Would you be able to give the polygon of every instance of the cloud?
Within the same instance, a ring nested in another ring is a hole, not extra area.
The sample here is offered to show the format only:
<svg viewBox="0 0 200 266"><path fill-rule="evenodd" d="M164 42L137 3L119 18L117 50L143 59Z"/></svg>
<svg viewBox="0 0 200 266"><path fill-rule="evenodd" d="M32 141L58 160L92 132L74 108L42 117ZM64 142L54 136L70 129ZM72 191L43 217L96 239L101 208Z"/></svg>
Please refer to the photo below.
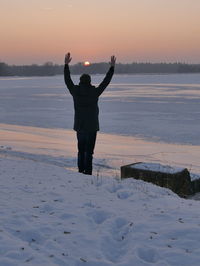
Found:
<svg viewBox="0 0 200 266"><path fill-rule="evenodd" d="M65 0L68 7L72 7L72 1L70 0Z"/></svg>
<svg viewBox="0 0 200 266"><path fill-rule="evenodd" d="M44 11L51 11L55 9L51 7L50 7L45 7L41 9Z"/></svg>

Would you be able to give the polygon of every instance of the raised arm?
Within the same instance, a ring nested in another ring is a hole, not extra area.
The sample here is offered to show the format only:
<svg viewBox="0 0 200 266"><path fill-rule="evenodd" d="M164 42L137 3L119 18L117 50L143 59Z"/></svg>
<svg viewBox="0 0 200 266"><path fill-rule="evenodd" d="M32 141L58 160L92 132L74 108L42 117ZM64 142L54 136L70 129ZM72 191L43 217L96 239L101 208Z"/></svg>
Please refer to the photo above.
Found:
<svg viewBox="0 0 200 266"><path fill-rule="evenodd" d="M114 73L115 64L116 60L116 57L115 56L111 56L110 67L110 68L107 73L105 77L98 87L97 88L98 95L100 96L105 89L109 84L111 80Z"/></svg>
<svg viewBox="0 0 200 266"><path fill-rule="evenodd" d="M72 59L70 55L70 53L67 53L65 56L65 60L64 73L64 77L65 83L71 94L73 94L74 83L73 82L71 78L69 67L69 63L70 63Z"/></svg>

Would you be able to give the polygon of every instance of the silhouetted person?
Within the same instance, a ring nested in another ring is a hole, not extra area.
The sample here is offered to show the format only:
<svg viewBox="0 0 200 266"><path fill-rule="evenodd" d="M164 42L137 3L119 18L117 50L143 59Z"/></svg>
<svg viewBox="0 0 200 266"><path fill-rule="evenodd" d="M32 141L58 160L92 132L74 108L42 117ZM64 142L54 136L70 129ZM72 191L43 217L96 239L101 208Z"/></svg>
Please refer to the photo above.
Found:
<svg viewBox="0 0 200 266"><path fill-rule="evenodd" d="M70 52L65 57L64 77L66 86L73 97L75 114L74 115L74 129L77 133L78 147L78 166L79 172L91 175L92 173L92 163L93 155L96 139L97 132L99 129L99 123L98 114L99 116L98 99L99 97L111 81L114 71L115 63L116 59L115 56L111 56L110 68L101 84L97 87L91 85L91 78L89 74L84 74L80 77L80 81L79 85L74 85L70 75L69 64L71 61Z"/></svg>

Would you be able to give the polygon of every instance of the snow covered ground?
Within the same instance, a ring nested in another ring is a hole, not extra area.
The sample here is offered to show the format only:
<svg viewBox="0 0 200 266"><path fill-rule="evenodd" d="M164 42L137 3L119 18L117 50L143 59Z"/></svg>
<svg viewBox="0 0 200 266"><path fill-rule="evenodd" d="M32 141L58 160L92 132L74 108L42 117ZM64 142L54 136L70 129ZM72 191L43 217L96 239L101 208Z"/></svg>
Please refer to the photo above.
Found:
<svg viewBox="0 0 200 266"><path fill-rule="evenodd" d="M190 75L123 75L115 76L111 84L100 100L100 109L101 131L98 135L94 161L94 176L86 176L76 172L76 142L75 133L71 130L73 122L73 108L71 96L67 93L61 76L40 78L0 78L0 226L0 266L45 265L75 266L84 265L96 266L118 265L122 266L171 265L199 265L200 257L200 236L199 201L181 199L170 191L153 185L131 179L119 181L119 169L121 165L137 162L159 163L183 168L187 167L196 176L200 175L199 159L200 155L200 110L200 74ZM93 77L93 83L99 83L103 77L99 75ZM76 82L78 77L72 77Z"/></svg>
<svg viewBox="0 0 200 266"><path fill-rule="evenodd" d="M0 159L0 262L0 266L40 265L44 266L49 265L77 266L81 265L100 266L114 265L127 266L142 266L153 265L160 266L171 265L178 266L199 265L200 257L200 224L199 201L181 199L170 191L144 182L131 179L121 181L114 179L95 176L88 176L72 172L61 167L24 159L8 159Z"/></svg>

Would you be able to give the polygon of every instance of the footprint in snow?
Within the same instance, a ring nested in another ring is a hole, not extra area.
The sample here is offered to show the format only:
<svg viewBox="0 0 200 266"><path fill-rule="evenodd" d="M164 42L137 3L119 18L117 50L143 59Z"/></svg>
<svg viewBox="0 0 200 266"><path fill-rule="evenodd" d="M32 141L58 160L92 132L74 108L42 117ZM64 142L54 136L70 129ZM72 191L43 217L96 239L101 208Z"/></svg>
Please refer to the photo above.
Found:
<svg viewBox="0 0 200 266"><path fill-rule="evenodd" d="M95 210L93 211L92 211L88 213L87 214L88 217L92 218L95 223L97 224L101 224L106 220L111 217L111 213L109 212L104 211L100 210Z"/></svg>
<svg viewBox="0 0 200 266"><path fill-rule="evenodd" d="M60 217L62 220L67 220L75 217L75 215L67 213L62 214Z"/></svg>
<svg viewBox="0 0 200 266"><path fill-rule="evenodd" d="M120 191L117 192L117 197L120 199L126 199L133 195L134 194L130 191L124 190Z"/></svg>
<svg viewBox="0 0 200 266"><path fill-rule="evenodd" d="M52 212L55 208L49 204L44 204L44 205L40 207L40 211L43 212Z"/></svg>
<svg viewBox="0 0 200 266"><path fill-rule="evenodd" d="M116 184L114 183L113 185L109 185L107 188L107 189L110 193L114 193L123 188L122 185L123 184L118 183L120 184Z"/></svg>
<svg viewBox="0 0 200 266"><path fill-rule="evenodd" d="M38 244L42 244L45 240L45 235L44 237L43 233L39 232L38 229L28 229L26 230L17 230L14 232L13 233L14 236L26 242L30 243L34 243L34 242Z"/></svg>
<svg viewBox="0 0 200 266"><path fill-rule="evenodd" d="M146 262L151 263L155 263L159 260L159 256L157 251L154 249L149 247L145 247L146 246L138 248L137 253L139 258Z"/></svg>
<svg viewBox="0 0 200 266"><path fill-rule="evenodd" d="M129 221L122 217L117 217L110 225L110 230L109 234L104 237L103 238L101 245L102 252L106 258L108 260L112 262L118 262L123 259L124 256L126 255L130 248L129 249L129 245L132 229L133 231L133 222L129 222Z"/></svg>
<svg viewBox="0 0 200 266"><path fill-rule="evenodd" d="M128 222L127 219L126 219L122 217L118 217L112 224L111 233L113 237L116 241L121 241L126 239L128 235L132 230L133 224L132 222Z"/></svg>

